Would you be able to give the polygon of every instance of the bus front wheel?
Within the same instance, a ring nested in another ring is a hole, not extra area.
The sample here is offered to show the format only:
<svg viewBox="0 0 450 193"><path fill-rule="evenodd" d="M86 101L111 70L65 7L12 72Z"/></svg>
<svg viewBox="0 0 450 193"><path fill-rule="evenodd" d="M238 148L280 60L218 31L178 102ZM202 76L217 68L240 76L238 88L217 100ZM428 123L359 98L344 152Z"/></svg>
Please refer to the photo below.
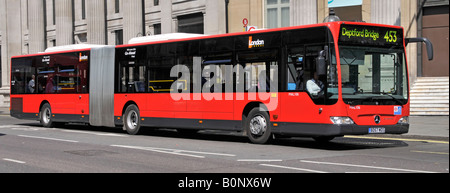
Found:
<svg viewBox="0 0 450 193"><path fill-rule="evenodd" d="M248 137L252 143L259 144L264 144L268 142L270 140L271 136L271 127L269 115L267 111L261 110L259 109L261 108L253 108L249 113L246 120L245 125L246 132Z"/></svg>
<svg viewBox="0 0 450 193"><path fill-rule="evenodd" d="M126 130L128 134L132 135L136 135L139 133L140 127L140 113L138 107L135 105L132 105L128 106L123 116L124 125L124 129Z"/></svg>

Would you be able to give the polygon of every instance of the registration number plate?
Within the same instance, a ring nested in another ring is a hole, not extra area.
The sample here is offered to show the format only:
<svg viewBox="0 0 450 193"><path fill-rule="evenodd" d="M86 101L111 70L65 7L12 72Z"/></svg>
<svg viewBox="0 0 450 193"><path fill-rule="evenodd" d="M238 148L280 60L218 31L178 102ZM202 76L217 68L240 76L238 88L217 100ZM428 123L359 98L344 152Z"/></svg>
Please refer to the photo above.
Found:
<svg viewBox="0 0 450 193"><path fill-rule="evenodd" d="M383 127L376 127L374 128L369 128L369 134L382 134L386 132L386 129Z"/></svg>

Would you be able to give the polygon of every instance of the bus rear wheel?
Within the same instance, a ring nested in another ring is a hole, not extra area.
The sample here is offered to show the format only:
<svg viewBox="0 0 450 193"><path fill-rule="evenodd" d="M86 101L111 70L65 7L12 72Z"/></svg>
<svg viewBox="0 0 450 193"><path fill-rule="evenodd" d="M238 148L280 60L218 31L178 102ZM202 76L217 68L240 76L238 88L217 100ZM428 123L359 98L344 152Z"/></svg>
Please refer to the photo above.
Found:
<svg viewBox="0 0 450 193"><path fill-rule="evenodd" d="M260 110L260 108L253 108L249 113L246 120L245 125L245 129L248 137L252 143L259 144L263 144L268 143L271 137L271 127L269 115L267 111Z"/></svg>
<svg viewBox="0 0 450 193"><path fill-rule="evenodd" d="M52 119L52 113L51 106L47 103L41 107L39 115L40 115L40 122L44 127L48 128L52 128L54 125L54 123Z"/></svg>
<svg viewBox="0 0 450 193"><path fill-rule="evenodd" d="M135 105L132 105L128 106L123 116L124 126L124 130L126 130L128 134L132 135L136 135L139 133L140 127L140 113L138 107Z"/></svg>

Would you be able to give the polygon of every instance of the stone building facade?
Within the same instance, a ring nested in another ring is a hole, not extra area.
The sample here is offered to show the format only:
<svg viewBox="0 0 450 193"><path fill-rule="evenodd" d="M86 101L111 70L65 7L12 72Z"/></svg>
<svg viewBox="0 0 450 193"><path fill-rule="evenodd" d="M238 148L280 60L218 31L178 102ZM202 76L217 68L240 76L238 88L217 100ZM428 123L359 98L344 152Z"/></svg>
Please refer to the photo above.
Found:
<svg viewBox="0 0 450 193"><path fill-rule="evenodd" d="M0 47L1 65L0 106L8 106L9 100L10 60L11 56L31 54L41 52L50 47L74 44L90 44L113 45L125 44L132 38L141 36L179 32L214 34L226 33L225 1L221 0L0 0Z"/></svg>
<svg viewBox="0 0 450 193"><path fill-rule="evenodd" d="M0 62L1 66L0 87L0 106L8 106L9 97L10 61L11 56L30 54L41 52L50 47L72 44L99 44L114 45L125 44L133 37L179 32L211 34L219 34L243 31L242 19L247 18L251 27L266 28L292 26L319 23L328 15L331 7L343 20L353 20L403 26L407 37L413 37L436 34L436 28L446 33L441 38L436 39L437 49L443 53L435 58L443 67L447 66L446 74L438 76L448 76L448 50L448 0L336 0L332 1L324 0L0 0ZM422 70L428 65L422 56L422 48L416 44L407 47L407 52L410 71L411 83L418 77L425 75L429 72ZM436 22L436 17L446 19L442 22Z"/></svg>

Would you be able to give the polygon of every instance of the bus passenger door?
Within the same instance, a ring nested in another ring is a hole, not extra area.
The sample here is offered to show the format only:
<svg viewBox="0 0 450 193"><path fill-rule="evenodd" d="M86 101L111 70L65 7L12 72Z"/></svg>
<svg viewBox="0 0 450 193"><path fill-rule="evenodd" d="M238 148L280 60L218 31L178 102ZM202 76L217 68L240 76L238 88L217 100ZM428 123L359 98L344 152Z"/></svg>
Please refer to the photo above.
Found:
<svg viewBox="0 0 450 193"><path fill-rule="evenodd" d="M194 64L193 80L193 92L192 99L187 102L187 111L193 114L200 113L202 118L206 120L233 120L233 91L231 53L227 54L221 54L220 56L212 55L201 57L193 57ZM232 97L227 100L227 95ZM227 84L229 85L227 89Z"/></svg>
<svg viewBox="0 0 450 193"><path fill-rule="evenodd" d="M46 88L46 92L50 94L51 93L57 95L51 95L51 101L50 101L53 113L58 114L68 115L72 115L77 114L76 109L76 105L78 101L78 97L77 88L78 86L77 67L79 60L78 53L69 53L67 54L56 55L52 56L52 60L54 68L54 77L49 76L47 81Z"/></svg>
<svg viewBox="0 0 450 193"><path fill-rule="evenodd" d="M77 65L77 87L76 87L78 95L76 106L76 110L75 114L89 115L89 97L88 78L89 74L88 73L88 62L86 61L82 61L81 63Z"/></svg>
<svg viewBox="0 0 450 193"><path fill-rule="evenodd" d="M177 77L171 77L170 74L173 66L176 65L177 60L173 57L157 57L149 59L147 75L148 77L148 92L152 93L147 96L148 105L147 103L148 117L171 118L175 118L175 114L182 112L186 112L186 101L180 97L180 100L175 100L171 93L172 89L172 85L177 82ZM177 91L173 91L174 93Z"/></svg>
<svg viewBox="0 0 450 193"><path fill-rule="evenodd" d="M311 82L318 82L320 81L326 84L326 76L320 76L320 80L316 72L316 61L319 51L323 49L322 45L315 45L311 46L305 45L299 45L297 46L289 47L287 50L288 57L285 75L286 88L287 92L282 94L286 95L282 101L283 121L292 122L301 122L306 123L317 122L322 119L326 120L326 115L319 111L321 105L325 104L325 97L320 97L308 92Z"/></svg>

